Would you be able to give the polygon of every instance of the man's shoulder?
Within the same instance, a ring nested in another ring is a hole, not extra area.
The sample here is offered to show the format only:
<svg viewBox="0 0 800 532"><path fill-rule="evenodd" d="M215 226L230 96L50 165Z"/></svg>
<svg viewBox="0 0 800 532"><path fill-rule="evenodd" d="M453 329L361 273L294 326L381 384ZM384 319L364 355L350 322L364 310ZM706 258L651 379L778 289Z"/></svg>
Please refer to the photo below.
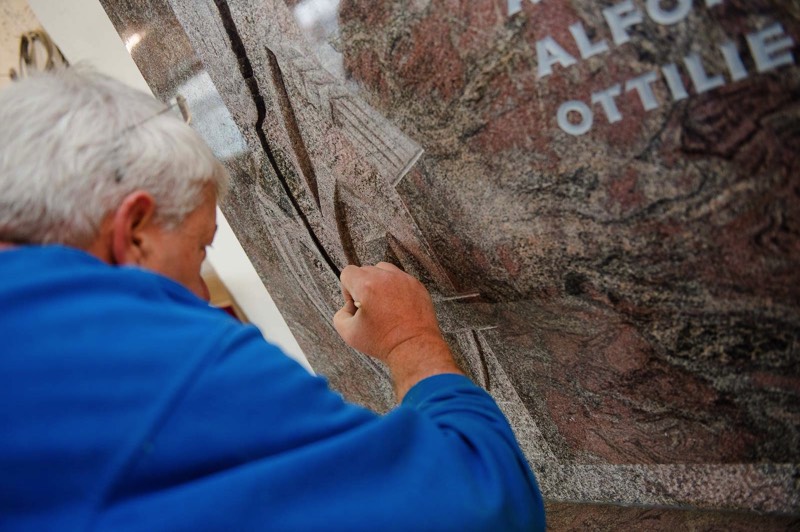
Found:
<svg viewBox="0 0 800 532"><path fill-rule="evenodd" d="M134 355L138 358L147 358L149 353L191 350L194 354L209 348L222 337L242 327L234 319L198 298L179 284L158 274L135 268L110 266L79 250L58 246L22 247L0 253L0 311L4 316L0 327L18 350L49 351L58 345L58 352L73 351L88 355L113 353Z"/></svg>
<svg viewBox="0 0 800 532"><path fill-rule="evenodd" d="M0 361L0 397L24 409L44 407L83 419L85 412L77 405L120 402L112 411L127 423L138 423L139 418L171 394L170 390L186 385L219 360L247 346L266 345L253 327L244 326L222 311L213 308L176 283L149 271L109 266L77 250L48 246L15 251L13 256L0 256L0 336L5 344ZM102 426L109 422L101 416L90 417Z"/></svg>
<svg viewBox="0 0 800 532"><path fill-rule="evenodd" d="M112 266L80 250L63 246L51 245L21 247L0 253L0 293L4 294L7 302L12 301L17 304L41 303L54 305L68 295L72 308L90 299L94 305L113 306L114 300L122 299L130 310L130 305L139 304L154 309L151 304L156 301L163 306L176 306L207 311L209 306L180 284L159 274L141 268Z"/></svg>

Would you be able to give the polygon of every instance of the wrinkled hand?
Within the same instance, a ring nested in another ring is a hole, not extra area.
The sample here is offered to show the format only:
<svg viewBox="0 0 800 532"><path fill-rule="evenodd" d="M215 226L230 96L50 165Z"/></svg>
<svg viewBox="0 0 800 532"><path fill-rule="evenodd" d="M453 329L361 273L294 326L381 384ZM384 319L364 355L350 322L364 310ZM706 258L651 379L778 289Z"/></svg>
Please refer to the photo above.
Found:
<svg viewBox="0 0 800 532"><path fill-rule="evenodd" d="M348 345L390 365L397 395L400 400L407 390L421 379L440 373L462 373L455 364L449 349L440 332L431 298L426 288L416 279L390 263L382 262L374 266L346 266L340 277L345 304L335 315L333 322L336 329Z"/></svg>

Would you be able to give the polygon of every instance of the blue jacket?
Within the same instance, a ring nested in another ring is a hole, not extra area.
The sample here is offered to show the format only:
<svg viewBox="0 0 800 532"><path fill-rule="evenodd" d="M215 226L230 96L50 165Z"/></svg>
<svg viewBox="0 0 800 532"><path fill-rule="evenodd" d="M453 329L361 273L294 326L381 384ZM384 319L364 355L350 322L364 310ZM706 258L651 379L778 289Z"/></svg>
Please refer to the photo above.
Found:
<svg viewBox="0 0 800 532"><path fill-rule="evenodd" d="M345 402L320 378L314 377L263 339L255 328L242 325L201 301L181 286L161 276L138 269L111 267L80 251L58 246L29 247L0 252L0 505L0 530L165 530L301 530L316 531L539 530L545 526L540 492L505 418L489 395L462 376L440 375L418 382L398 407L384 417Z"/></svg>

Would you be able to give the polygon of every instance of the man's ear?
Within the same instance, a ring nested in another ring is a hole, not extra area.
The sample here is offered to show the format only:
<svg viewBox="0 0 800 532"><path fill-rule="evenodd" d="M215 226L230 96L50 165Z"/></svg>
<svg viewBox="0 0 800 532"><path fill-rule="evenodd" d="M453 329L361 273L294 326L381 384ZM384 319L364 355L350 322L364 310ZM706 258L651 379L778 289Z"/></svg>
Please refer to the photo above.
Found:
<svg viewBox="0 0 800 532"><path fill-rule="evenodd" d="M113 263L121 265L139 265L143 263L148 254L150 247L149 237L156 228L154 221L156 206L154 198L146 191L139 190L127 195L114 214L112 222L112 255Z"/></svg>

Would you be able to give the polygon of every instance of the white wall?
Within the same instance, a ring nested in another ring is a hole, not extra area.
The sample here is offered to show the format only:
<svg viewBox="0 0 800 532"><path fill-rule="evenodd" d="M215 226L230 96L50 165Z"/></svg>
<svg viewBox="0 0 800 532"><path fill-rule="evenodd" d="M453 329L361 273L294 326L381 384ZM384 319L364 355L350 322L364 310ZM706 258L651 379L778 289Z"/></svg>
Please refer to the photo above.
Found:
<svg viewBox="0 0 800 532"><path fill-rule="evenodd" d="M25 32L37 29L41 26L28 4L28 0L0 0L0 88L12 82L8 72L12 68L18 71L19 44L20 36Z"/></svg>

